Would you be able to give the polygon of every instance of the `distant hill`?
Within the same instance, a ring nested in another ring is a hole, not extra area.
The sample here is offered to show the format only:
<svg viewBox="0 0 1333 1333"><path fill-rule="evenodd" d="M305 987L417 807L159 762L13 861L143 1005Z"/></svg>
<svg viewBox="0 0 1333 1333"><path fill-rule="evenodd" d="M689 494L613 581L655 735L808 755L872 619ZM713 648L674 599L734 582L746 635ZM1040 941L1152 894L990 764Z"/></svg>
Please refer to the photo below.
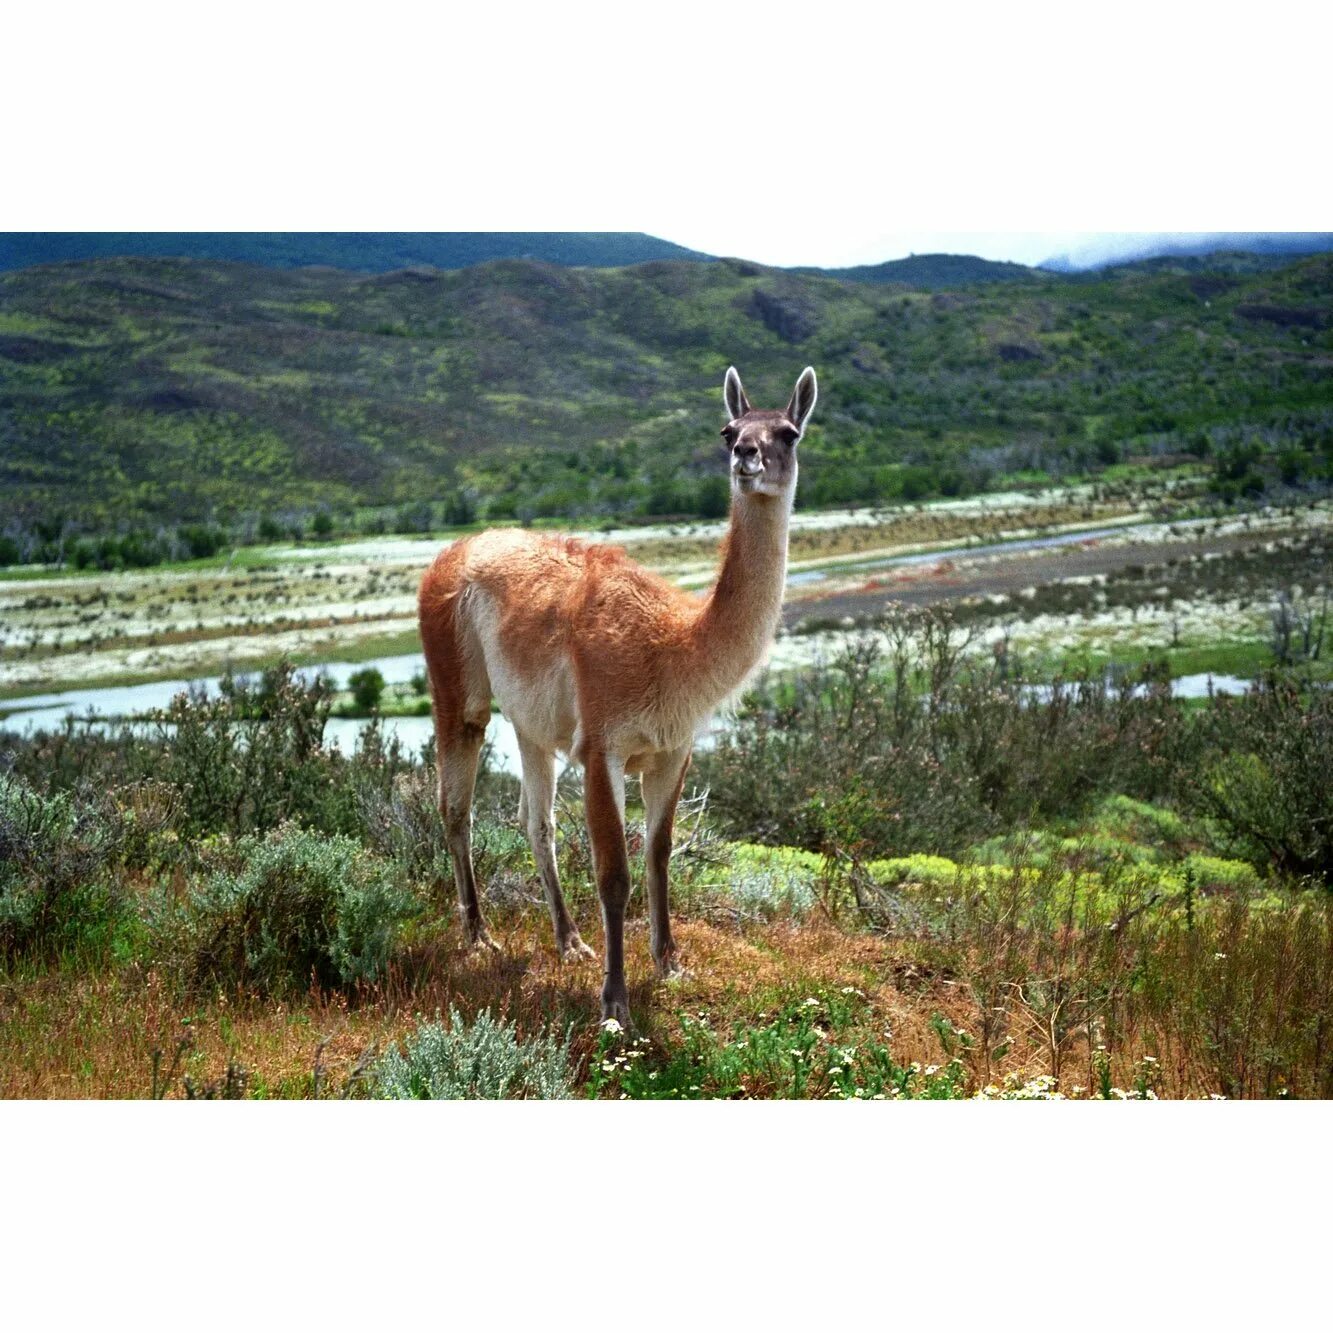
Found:
<svg viewBox="0 0 1333 1333"><path fill-rule="evenodd" d="M377 274L150 257L53 264L0 274L0 536L164 524L210 517L233 523L335 510L340 528L384 520L384 509L432 504L500 523L552 515L575 520L726 512L727 492L719 439L722 374L734 362L755 404L782 405L802 365L818 368L821 403L802 448L801 505L911 500L1099 468L1129 457L1215 456L1230 448L1286 451L1296 481L1333 461L1333 256L1320 255L1257 274L1135 270L1072 280L1045 274L931 292L796 273L728 259L585 268L512 258L450 271L416 266Z"/></svg>
<svg viewBox="0 0 1333 1333"><path fill-rule="evenodd" d="M611 268L664 260L710 262L716 257L641 233L542 232L454 233L113 233L69 233L0 233L0 271L71 261L120 258L179 258L260 265L275 268L332 267L356 272L377 273L415 268L458 269L502 259L526 259L574 267ZM879 264L833 269L806 266L789 271L862 283L901 284L920 290L946 289L982 282L1023 280L1034 276L1034 270L1021 265L964 255L916 255Z"/></svg>
<svg viewBox="0 0 1333 1333"><path fill-rule="evenodd" d="M281 269L324 267L371 274L417 268L453 270L503 259L526 259L569 267L614 268L660 261L714 262L716 257L642 233L612 232L271 233L267 232L58 232L54 233L0 233L0 271L82 260L122 258L179 258L258 265ZM1162 271L1199 271L1199 266L1231 272L1262 272L1296 256L1333 251L1333 233L1208 234L1145 237L1136 251L1133 238L1115 238L1122 247L1114 257L1095 259L1066 255L1052 257L1037 268L965 254L920 254L873 264L839 268L803 266L785 270L799 275L928 291L949 290L983 283L1031 281L1039 275L1078 275L1161 260Z"/></svg>
<svg viewBox="0 0 1333 1333"><path fill-rule="evenodd" d="M1169 254L1117 263L1066 275L1072 280L1089 281L1134 274L1165 275L1203 275L1237 277L1252 276L1281 270L1292 262L1290 255L1234 250L1220 250L1199 254Z"/></svg>
<svg viewBox="0 0 1333 1333"><path fill-rule="evenodd" d="M0 233L0 271L78 260L135 257L183 258L253 264L286 269L318 265L371 273L418 267L452 270L503 258L524 258L571 266L615 267L657 260L705 260L711 257L641 233L550 232L328 233L207 232L73 233Z"/></svg>
<svg viewBox="0 0 1333 1333"><path fill-rule="evenodd" d="M1026 266L1005 261L993 261L970 255L929 254L911 256L878 264L834 269L801 268L793 271L831 277L847 281L882 284L895 283L921 290L947 289L977 283L1025 281L1037 276L1036 271Z"/></svg>
<svg viewBox="0 0 1333 1333"><path fill-rule="evenodd" d="M1078 273L1124 266L1131 263L1163 259L1201 258L1206 262L1221 254L1273 257L1281 263L1296 257L1333 251L1333 233L1301 232L1269 232L1265 233L1187 233L1174 235L1146 234L1136 246L1133 236L1117 237L1116 253L1090 260L1069 254L1052 257L1039 265L1044 271L1059 273Z"/></svg>

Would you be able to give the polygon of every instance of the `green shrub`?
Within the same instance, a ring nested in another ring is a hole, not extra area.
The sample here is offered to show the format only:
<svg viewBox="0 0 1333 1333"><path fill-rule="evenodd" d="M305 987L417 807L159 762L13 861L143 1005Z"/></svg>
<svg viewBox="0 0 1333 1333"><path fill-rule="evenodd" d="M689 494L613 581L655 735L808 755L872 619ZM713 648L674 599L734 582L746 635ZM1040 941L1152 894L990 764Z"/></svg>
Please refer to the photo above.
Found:
<svg viewBox="0 0 1333 1333"><path fill-rule="evenodd" d="M385 685L384 677L378 669L371 667L355 672L349 677L348 682L356 706L364 712L369 712L378 708Z"/></svg>
<svg viewBox="0 0 1333 1333"><path fill-rule="evenodd" d="M939 856L916 855L905 857L884 859L867 863L866 871L877 879L892 884L915 883L925 885L952 885L959 877L959 867L954 861Z"/></svg>
<svg viewBox="0 0 1333 1333"><path fill-rule="evenodd" d="M484 1010L468 1025L451 1006L448 1027L438 1020L419 1024L415 1032L407 1037L402 1050L395 1046L376 1063L371 1075L377 1096L387 1099L563 1099L571 1095L567 1037L563 1043L548 1035L521 1041L513 1024L497 1020Z"/></svg>
<svg viewBox="0 0 1333 1333"><path fill-rule="evenodd" d="M1242 697L1220 697L1199 713L1196 751L1185 758L1191 780L1180 783L1181 798L1194 812L1211 820L1231 849L1247 859L1291 876L1309 876L1328 883L1333 879L1333 770L1328 759L1333 753L1333 691L1304 684L1294 676L1274 674Z"/></svg>
<svg viewBox="0 0 1333 1333"><path fill-rule="evenodd" d="M189 983L252 987L265 992L282 993L303 989L313 981L322 986L347 988L383 977L401 928L421 911L419 904L402 883L399 870L344 836L327 837L288 825L262 838L250 835L238 844L230 867L215 872L188 890L182 902L162 904L157 923L161 943Z"/></svg>
<svg viewBox="0 0 1333 1333"><path fill-rule="evenodd" d="M1165 790L1171 770L1160 751L1182 711L1158 683L1141 692L1129 681L1113 689L1100 679L1060 682L1038 695L964 654L965 639L946 614L888 617L879 633L854 641L827 666L763 683L748 697L734 727L696 760L697 779L710 787L713 810L730 836L868 858L925 853L955 856L977 841L1031 821L1085 814L1097 796L1120 789L1150 800Z"/></svg>
<svg viewBox="0 0 1333 1333"><path fill-rule="evenodd" d="M286 821L352 835L361 831L358 804L368 787L387 791L396 775L411 765L395 738L387 741L376 727L364 731L351 758L323 746L323 732L330 708L331 690L325 678L304 683L286 661L253 680L225 677L217 698L195 691L177 696L166 715L161 751L140 755L151 771L181 789L186 827L194 833L225 831L235 835L271 829Z"/></svg>
<svg viewBox="0 0 1333 1333"><path fill-rule="evenodd" d="M177 537L186 558L197 559L210 557L218 552L227 543L227 532L216 525L202 524L187 524L179 527L177 531Z"/></svg>
<svg viewBox="0 0 1333 1333"><path fill-rule="evenodd" d="M435 776L422 767L398 775L388 791L370 783L358 792L358 814L362 839L381 855L398 863L411 878L450 879L451 869L444 824L439 812ZM480 843L485 838L479 828L476 835Z"/></svg>
<svg viewBox="0 0 1333 1333"><path fill-rule="evenodd" d="M1259 875L1249 863L1201 854L1194 854L1185 858L1183 872L1193 876L1193 885L1203 892L1238 892L1248 895L1257 895L1262 887Z"/></svg>
<svg viewBox="0 0 1333 1333"><path fill-rule="evenodd" d="M254 680L225 676L216 697L195 688L176 696L163 718L160 776L183 791L185 825L194 833L225 831L235 834L271 828L289 818L311 822L326 791L329 765L321 745L330 702L329 684L321 679L308 685L297 679L290 663L283 663Z"/></svg>
<svg viewBox="0 0 1333 1333"><path fill-rule="evenodd" d="M295 675L292 664L284 662L254 678L224 678L217 696L194 690L178 694L152 731L128 725L104 735L68 718L58 731L5 737L3 762L35 788L50 793L83 789L144 788L150 783L177 806L173 815L186 846L212 833L242 834L269 830L288 820L331 833L364 834L362 806L372 794L387 800L396 777L413 767L412 758L394 737L386 737L374 721L362 730L352 756L322 743L330 700L329 683L321 677L307 683Z"/></svg>
<svg viewBox="0 0 1333 1333"><path fill-rule="evenodd" d="M727 901L741 911L764 920L786 917L798 920L806 916L816 902L815 883L824 859L816 854L792 848L739 843L728 847L731 865L725 876Z"/></svg>
<svg viewBox="0 0 1333 1333"><path fill-rule="evenodd" d="M102 939L121 913L124 899L113 871L122 856L125 828L112 802L66 792L43 796L13 774L0 773L0 958L27 953L48 955L61 949Z"/></svg>
<svg viewBox="0 0 1333 1333"><path fill-rule="evenodd" d="M1096 812L1096 824L1111 831L1123 833L1137 842L1155 844L1174 851L1183 845L1186 835L1185 823L1177 812L1117 793L1103 801Z"/></svg>
<svg viewBox="0 0 1333 1333"><path fill-rule="evenodd" d="M1103 867L1119 864L1130 865L1151 865L1160 861L1162 855L1156 848L1094 831L1056 840L1055 854L1088 866Z"/></svg>
<svg viewBox="0 0 1333 1333"><path fill-rule="evenodd" d="M819 854L797 848L748 843L734 843L728 847L735 867L769 870L785 876L811 878L819 873L823 864L823 859Z"/></svg>

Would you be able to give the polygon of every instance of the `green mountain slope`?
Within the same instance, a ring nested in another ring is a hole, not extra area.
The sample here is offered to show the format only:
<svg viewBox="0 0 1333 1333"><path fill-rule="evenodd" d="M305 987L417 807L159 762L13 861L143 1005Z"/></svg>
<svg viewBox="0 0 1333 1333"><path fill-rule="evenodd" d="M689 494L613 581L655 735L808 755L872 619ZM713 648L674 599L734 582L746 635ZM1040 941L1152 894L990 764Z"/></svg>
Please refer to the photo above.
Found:
<svg viewBox="0 0 1333 1333"><path fill-rule="evenodd" d="M0 233L0 271L80 260L132 257L182 258L255 264L281 268L328 266L363 272L381 272L410 267L459 268L503 258L529 258L566 265L610 267L660 260L709 259L705 255L642 233L547 232L343 233L190 232L70 233Z"/></svg>
<svg viewBox="0 0 1333 1333"><path fill-rule="evenodd" d="M837 278L848 281L878 283L894 283L925 290L949 289L978 283L1025 281L1044 276L1036 270L1017 263L987 260L973 255L944 254L910 255L911 256L878 264L836 269L803 268L794 271Z"/></svg>
<svg viewBox="0 0 1333 1333"><path fill-rule="evenodd" d="M510 260L448 272L413 270L372 275L158 259L110 260L36 268L0 275L0 522L12 531L125 524L467 498L466 509L487 518L720 512L727 501L718 441L721 374L734 361L757 403L780 404L806 362L820 370L820 406L803 451L803 504L961 493L1023 470L1070 471L1142 454L1250 447L1320 451L1333 436L1333 257L1320 256L1255 274L1127 271L1077 283L1047 275L932 294L778 271L739 261L660 263L597 271Z"/></svg>

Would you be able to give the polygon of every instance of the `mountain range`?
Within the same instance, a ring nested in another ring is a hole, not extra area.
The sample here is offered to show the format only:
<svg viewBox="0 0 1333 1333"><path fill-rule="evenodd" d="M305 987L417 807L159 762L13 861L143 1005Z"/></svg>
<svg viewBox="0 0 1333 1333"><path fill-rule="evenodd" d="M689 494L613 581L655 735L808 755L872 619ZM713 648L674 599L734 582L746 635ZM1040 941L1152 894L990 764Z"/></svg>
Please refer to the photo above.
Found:
<svg viewBox="0 0 1333 1333"><path fill-rule="evenodd" d="M0 233L0 271L77 260L129 257L186 258L256 264L279 268L322 266L372 273L417 267L451 270L498 259L530 259L570 266L615 267L659 260L704 260L711 257L641 233L555 232L452 232L430 233L318 232L152 232L148 233L72 232L64 233Z"/></svg>
<svg viewBox="0 0 1333 1333"><path fill-rule="evenodd" d="M643 233L615 232L272 233L268 232L0 233L0 271L71 261L131 257L181 258L254 264L278 268L329 267L365 273L421 268L452 270L501 259L526 259L574 267L612 268L662 260L712 262L717 258ZM917 289L942 290L981 282L1026 280L1038 271L1072 275L1155 258L1196 258L1223 250L1272 260L1333 250L1333 232L1119 236L1072 255L1054 256L1036 268L964 254L916 254L882 263L840 268L798 267L791 272L864 283L899 284Z"/></svg>
<svg viewBox="0 0 1333 1333"><path fill-rule="evenodd" d="M797 273L737 260L660 260L621 267L573 267L525 258L451 268L413 266L381 272L142 257L45 264L0 274L0 532L91 530L207 519L238 524L276 516L287 525L332 510L341 528L384 522L386 506L502 522L549 516L575 521L726 512L727 492L718 436L723 371L736 363L755 403L781 405L804 364L820 372L820 406L804 443L800 503L894 502L1103 469L1130 458L1289 452L1292 476L1314 475L1333 443L1333 255L1282 263L1149 261L1075 279L1042 272L940 290Z"/></svg>

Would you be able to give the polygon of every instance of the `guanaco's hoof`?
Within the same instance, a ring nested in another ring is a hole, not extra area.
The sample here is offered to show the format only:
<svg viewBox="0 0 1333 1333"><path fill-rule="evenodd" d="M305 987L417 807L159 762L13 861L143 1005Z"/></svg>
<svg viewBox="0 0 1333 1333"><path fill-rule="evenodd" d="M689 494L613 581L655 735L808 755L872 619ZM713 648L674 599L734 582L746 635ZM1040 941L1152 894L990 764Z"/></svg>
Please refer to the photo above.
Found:
<svg viewBox="0 0 1333 1333"><path fill-rule="evenodd" d="M689 975L688 971L681 963L674 947L659 957L654 959L655 972L659 980L668 981L684 979Z"/></svg>
<svg viewBox="0 0 1333 1333"><path fill-rule="evenodd" d="M592 960L596 958L596 952L580 938L579 934L575 933L569 937L559 949L561 963L575 963L586 960Z"/></svg>
<svg viewBox="0 0 1333 1333"><path fill-rule="evenodd" d="M602 1015L601 1022L604 1026L609 1022L617 1023L621 1031L631 1031L632 1025L627 999L608 999L604 997L602 1003Z"/></svg>

